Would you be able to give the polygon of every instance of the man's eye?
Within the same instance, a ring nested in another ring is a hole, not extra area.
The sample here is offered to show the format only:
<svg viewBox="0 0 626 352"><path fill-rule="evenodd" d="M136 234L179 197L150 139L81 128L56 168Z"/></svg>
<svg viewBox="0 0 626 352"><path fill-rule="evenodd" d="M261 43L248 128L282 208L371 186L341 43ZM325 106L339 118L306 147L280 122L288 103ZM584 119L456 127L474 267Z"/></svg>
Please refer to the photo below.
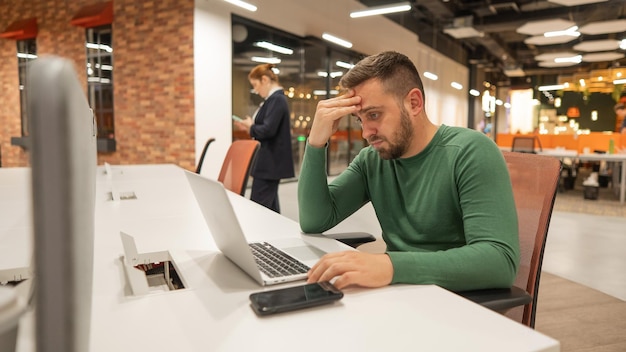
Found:
<svg viewBox="0 0 626 352"><path fill-rule="evenodd" d="M368 114L368 120L377 120L380 116L380 114L375 112L373 112Z"/></svg>
<svg viewBox="0 0 626 352"><path fill-rule="evenodd" d="M361 118L359 116L353 115L354 118L356 123L361 124L362 122Z"/></svg>

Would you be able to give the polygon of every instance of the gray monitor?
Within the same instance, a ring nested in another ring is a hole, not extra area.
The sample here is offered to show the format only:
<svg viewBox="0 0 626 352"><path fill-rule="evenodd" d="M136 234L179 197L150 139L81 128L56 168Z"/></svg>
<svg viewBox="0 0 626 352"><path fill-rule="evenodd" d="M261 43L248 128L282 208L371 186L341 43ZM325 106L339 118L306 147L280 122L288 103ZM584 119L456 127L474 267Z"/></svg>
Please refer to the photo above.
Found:
<svg viewBox="0 0 626 352"><path fill-rule="evenodd" d="M37 351L54 351L77 352L88 351L91 315L95 200L95 184L97 160L96 141L96 125L84 91L77 77L73 62L59 57L50 56L37 58L32 62L28 75L28 114L30 125L30 158L32 170L32 182L35 266L34 284Z"/></svg>

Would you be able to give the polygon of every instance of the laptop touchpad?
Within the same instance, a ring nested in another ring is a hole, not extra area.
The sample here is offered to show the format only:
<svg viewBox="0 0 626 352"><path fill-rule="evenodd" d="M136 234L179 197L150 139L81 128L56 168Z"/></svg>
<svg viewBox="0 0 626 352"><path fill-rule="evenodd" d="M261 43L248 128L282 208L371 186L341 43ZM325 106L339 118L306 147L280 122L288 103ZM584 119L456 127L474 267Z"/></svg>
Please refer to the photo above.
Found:
<svg viewBox="0 0 626 352"><path fill-rule="evenodd" d="M316 260L322 257L326 253L323 251L315 247L304 245L306 246L286 247L281 249L291 255L302 261Z"/></svg>

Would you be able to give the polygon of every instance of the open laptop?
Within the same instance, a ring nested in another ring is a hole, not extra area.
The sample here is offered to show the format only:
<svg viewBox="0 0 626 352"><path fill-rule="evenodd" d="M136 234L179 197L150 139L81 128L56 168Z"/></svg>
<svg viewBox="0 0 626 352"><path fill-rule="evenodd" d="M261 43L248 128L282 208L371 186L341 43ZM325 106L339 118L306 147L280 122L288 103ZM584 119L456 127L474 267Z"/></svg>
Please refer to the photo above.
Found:
<svg viewBox="0 0 626 352"><path fill-rule="evenodd" d="M220 182L203 177L195 173L184 171L203 215L216 244L222 253L254 279L262 285L270 285L289 281L304 280L307 276L308 268L314 264L328 251L336 251L336 248L324 249L306 242L298 237L252 243L248 243L233 208L226 190ZM260 263L263 252L272 252L276 249L280 254L269 254L270 257L279 256L281 261L279 268L271 269ZM296 263L285 263L294 259ZM287 256L281 258L280 252Z"/></svg>

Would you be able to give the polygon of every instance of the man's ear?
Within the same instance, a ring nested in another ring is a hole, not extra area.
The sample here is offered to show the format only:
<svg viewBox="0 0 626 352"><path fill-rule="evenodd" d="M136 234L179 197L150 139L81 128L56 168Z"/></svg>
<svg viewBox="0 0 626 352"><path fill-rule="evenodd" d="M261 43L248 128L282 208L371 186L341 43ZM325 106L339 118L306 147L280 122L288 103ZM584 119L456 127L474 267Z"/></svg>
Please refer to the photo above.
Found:
<svg viewBox="0 0 626 352"><path fill-rule="evenodd" d="M424 107L424 102L423 95L422 91L417 88L413 88L408 93L405 100L411 112L418 113L422 111Z"/></svg>

